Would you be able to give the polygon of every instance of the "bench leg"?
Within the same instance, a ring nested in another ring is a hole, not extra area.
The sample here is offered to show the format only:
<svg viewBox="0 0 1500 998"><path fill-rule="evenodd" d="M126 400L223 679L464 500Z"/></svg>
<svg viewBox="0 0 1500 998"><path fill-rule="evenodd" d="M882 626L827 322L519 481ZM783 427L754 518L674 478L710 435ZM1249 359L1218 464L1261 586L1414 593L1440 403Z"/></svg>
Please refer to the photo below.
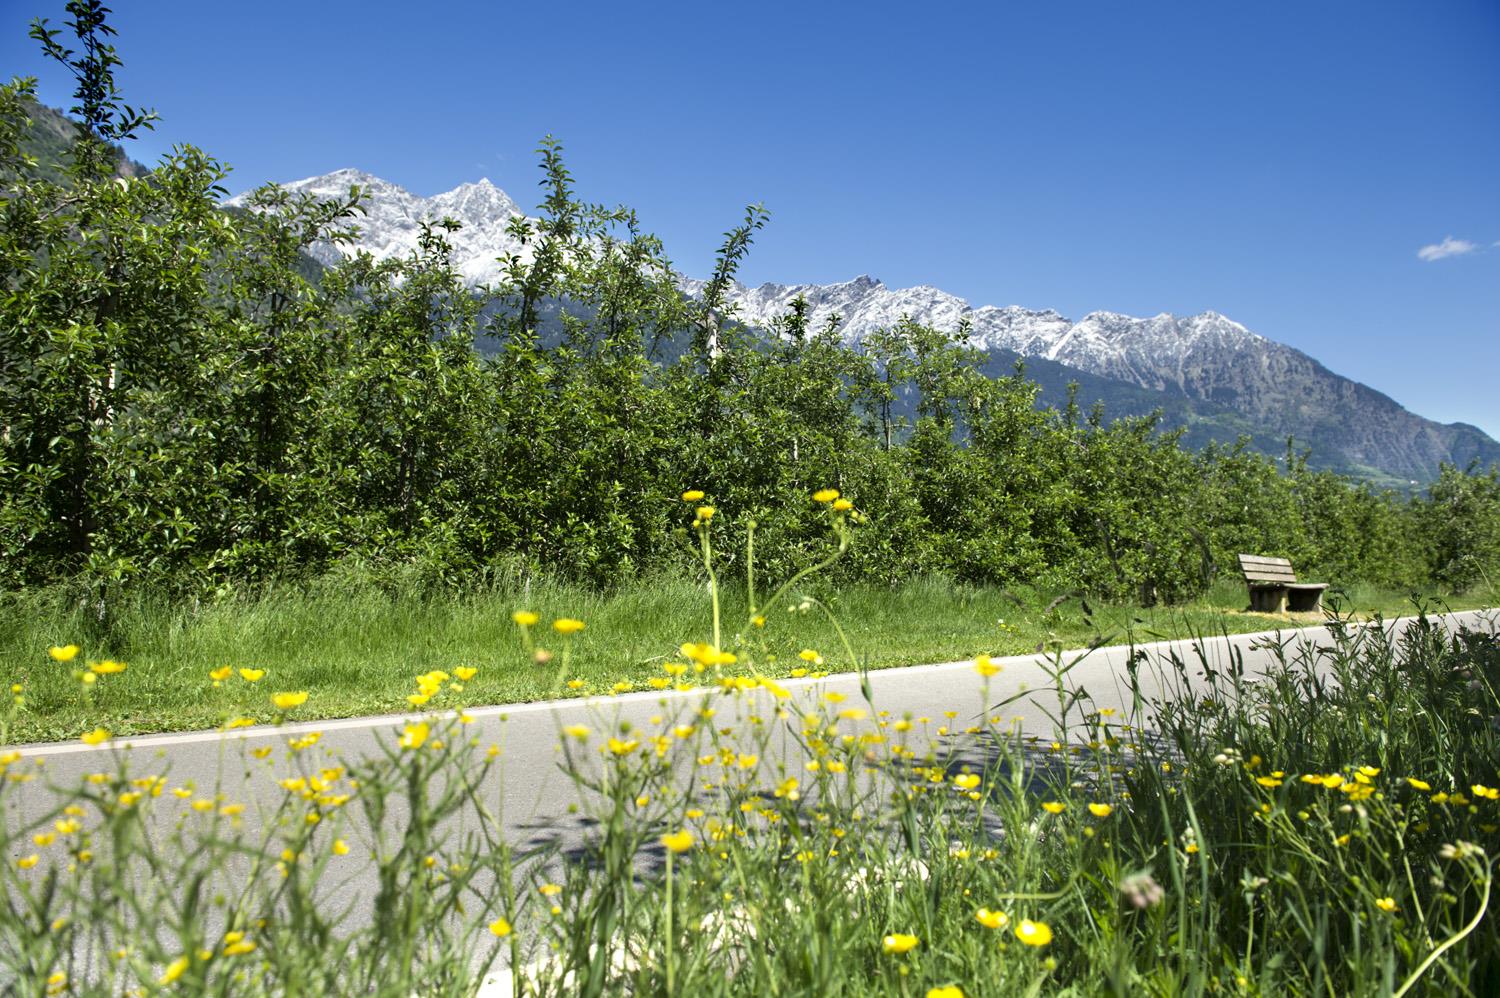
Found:
<svg viewBox="0 0 1500 998"><path fill-rule="evenodd" d="M1290 607L1294 612L1321 612L1322 590L1305 592L1298 592L1291 597Z"/></svg>
<svg viewBox="0 0 1500 998"><path fill-rule="evenodd" d="M1287 590L1283 588L1270 586L1259 586L1250 589L1251 607L1252 612L1269 613L1286 613L1287 601Z"/></svg>

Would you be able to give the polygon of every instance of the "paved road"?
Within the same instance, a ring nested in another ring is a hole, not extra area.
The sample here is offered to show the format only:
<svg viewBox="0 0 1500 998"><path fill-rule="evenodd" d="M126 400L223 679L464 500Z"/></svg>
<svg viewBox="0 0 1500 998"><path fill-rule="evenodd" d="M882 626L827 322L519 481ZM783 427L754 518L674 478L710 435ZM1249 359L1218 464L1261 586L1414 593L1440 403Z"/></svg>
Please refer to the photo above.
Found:
<svg viewBox="0 0 1500 998"><path fill-rule="evenodd" d="M875 706L897 716L927 717L958 729L993 711L994 704L1011 700L999 713L1026 733L1051 738L1055 730L1047 711L1057 705L1051 673L1060 661L1068 666L1067 686L1087 691L1094 708L1130 709L1129 664L1134 653L1142 694L1149 700L1179 693L1174 675L1197 681L1205 668L1226 671L1237 666L1252 676L1273 665L1278 646L1288 655L1331 642L1327 627L1217 637L1199 643L1179 641L1066 652L1056 659L1034 654L994 660L1002 669L991 679L987 703L971 661L875 671L867 675ZM7 790L7 820L13 823L41 816L57 806L46 785L75 786L88 773L112 768L112 752L129 752L132 772L165 774L170 785L218 786L226 798L247 803L246 822L262 807L268 814L286 795L264 765L240 764L256 748L274 747L279 755L286 741L320 731L319 753L354 759L393 744L413 715L391 715L333 721L144 737L96 748L77 743L25 745L12 773L39 762L46 777ZM467 730L483 743L503 741L504 753L484 794L502 808L505 835L515 846L551 840L566 848L578 844L586 833L581 820L568 812L580 800L574 783L558 771L560 733L564 725L585 724L599 732L624 722L651 731L653 718L696 710L710 702L720 711L715 724L736 725L749 713L767 713L770 695L761 689L742 697L726 697L717 691L633 693L621 696L468 710L475 721ZM827 692L842 693L852 706L862 698L859 675L841 673L818 680L787 680L782 684L797 703ZM1441 626L1498 630L1500 622L1493 612L1472 611L1434 618ZM1409 618L1384 622L1393 638L1411 623ZM368 887L356 878L342 889L356 897ZM1187 665L1186 671L1173 668L1174 659ZM404 815L393 812L388 821L400 822Z"/></svg>

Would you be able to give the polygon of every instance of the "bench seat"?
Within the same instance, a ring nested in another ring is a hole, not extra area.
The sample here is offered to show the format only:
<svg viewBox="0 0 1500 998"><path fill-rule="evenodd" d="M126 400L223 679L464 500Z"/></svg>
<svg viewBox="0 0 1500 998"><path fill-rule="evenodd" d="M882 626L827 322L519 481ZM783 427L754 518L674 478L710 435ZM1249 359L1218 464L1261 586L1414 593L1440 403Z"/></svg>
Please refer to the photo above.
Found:
<svg viewBox="0 0 1500 998"><path fill-rule="evenodd" d="M1273 613L1296 612L1320 612L1323 592L1328 588L1328 584L1299 582L1288 559L1240 554L1239 561L1250 595L1250 609L1255 612Z"/></svg>

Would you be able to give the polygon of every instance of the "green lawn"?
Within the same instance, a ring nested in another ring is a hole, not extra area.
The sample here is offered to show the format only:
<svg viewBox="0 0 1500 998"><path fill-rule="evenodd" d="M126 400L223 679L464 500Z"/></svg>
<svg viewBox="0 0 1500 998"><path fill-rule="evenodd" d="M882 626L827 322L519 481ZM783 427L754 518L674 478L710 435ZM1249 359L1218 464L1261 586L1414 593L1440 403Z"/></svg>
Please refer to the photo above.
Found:
<svg viewBox="0 0 1500 998"><path fill-rule="evenodd" d="M684 580L661 578L607 595L560 584L535 585L527 595L492 591L436 598L392 597L371 585L343 580L188 606L145 597L114 608L107 637L91 612L68 604L55 592L0 596L0 664L6 684L21 684L24 699L0 741L65 740L99 724L119 734L213 727L234 716L271 720L270 692L304 690L311 693L298 718L330 718L404 710L418 673L467 665L479 671L459 694L445 693L443 703L475 705L529 701L558 695L558 678L582 679L586 686L560 695L605 692L622 680L643 688L684 641L708 641L713 633L706 588ZM1161 608L1090 604L1071 597L1048 612L1052 594L957 586L942 580L920 580L895 588L817 585L765 612L766 624L747 637L780 674L805 665L796 654L806 647L822 653L828 672L854 668L823 605L835 616L856 653L872 668L1029 652L1045 641L1081 647L1101 634L1113 641L1146 641L1220 631L1243 632L1317 621L1244 613L1244 586L1226 581L1192 604ZM1346 612L1394 615L1411 610L1411 595L1358 587L1333 597ZM519 608L538 612L537 640L557 657L543 665L527 657L510 614ZM730 592L723 608L725 646L746 624L743 594ZM129 663L124 673L101 676L90 689L77 679L87 662L110 658ZM547 624L562 616L580 618L588 626L571 640L566 669L560 669L564 643ZM214 688L208 672L225 665L267 670L254 686L235 676ZM66 665L49 659L47 647L72 643L83 649ZM1483 605L1483 600L1428 594L1457 609Z"/></svg>

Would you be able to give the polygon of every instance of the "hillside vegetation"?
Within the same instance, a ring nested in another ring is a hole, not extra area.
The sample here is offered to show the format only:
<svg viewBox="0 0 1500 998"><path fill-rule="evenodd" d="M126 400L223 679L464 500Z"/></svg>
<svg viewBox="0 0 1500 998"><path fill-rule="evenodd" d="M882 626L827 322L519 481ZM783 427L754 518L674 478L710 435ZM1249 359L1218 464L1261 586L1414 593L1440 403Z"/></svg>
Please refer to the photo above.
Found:
<svg viewBox="0 0 1500 998"><path fill-rule="evenodd" d="M192 146L179 147L143 178L118 177L116 148L150 120L122 102L112 82L113 49L72 53L40 35L69 69L107 85L79 88L76 142L61 168L36 161L31 84L17 80L0 91L0 264L6 295L0 327L0 582L9 589L63 585L107 621L110 603L131 586L198 596L346 568L441 589L544 573L606 588L685 562L672 520L679 491L701 487L722 510L723 550L741 551L750 531L768 573L781 573L819 546L804 514L812 490L834 486L855 503L863 537L839 570L843 578L887 583L922 575L1158 602L1199 595L1244 551L1288 556L1304 574L1397 587L1489 585L1500 571L1500 483L1495 473L1446 467L1425 494L1411 499L1309 469L1295 451L1275 462L1236 445L1189 451L1147 417L1107 421L1098 410L1037 405L1038 386L1022 373L986 377L963 329L939 330L904 321L850 349L796 302L767 335L747 331L721 306L766 212L754 205L725 236L714 274L696 298L682 296L664 248L631 211L583 202L555 141L542 143L539 217L513 222L527 252L508 261L503 282L474 295L449 264L450 222L426 223L418 253L378 264L363 254L318 275L305 266L308 246L348 238L341 226L360 215L360 190L332 203L263 187L243 213L220 210L227 166ZM561 345L545 345L535 333L543 319L562 325Z"/></svg>

